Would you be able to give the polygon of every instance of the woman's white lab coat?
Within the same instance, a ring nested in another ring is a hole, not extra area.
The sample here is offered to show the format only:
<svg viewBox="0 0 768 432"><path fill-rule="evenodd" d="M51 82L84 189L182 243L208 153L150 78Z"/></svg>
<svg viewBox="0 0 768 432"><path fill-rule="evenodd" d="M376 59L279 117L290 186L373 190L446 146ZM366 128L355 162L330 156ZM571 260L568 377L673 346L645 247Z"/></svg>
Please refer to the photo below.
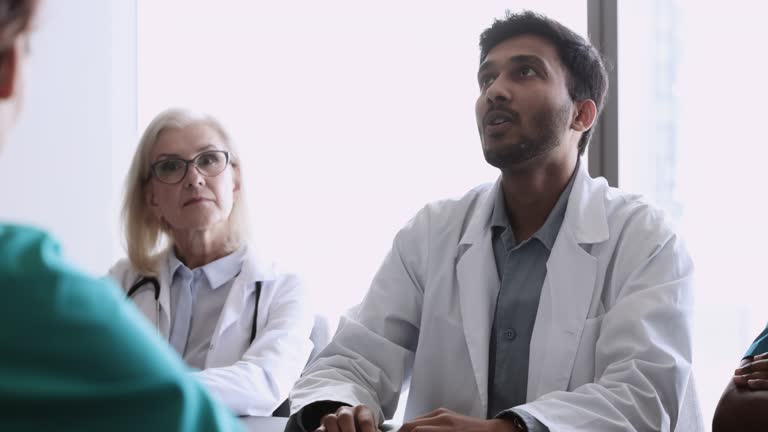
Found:
<svg viewBox="0 0 768 432"><path fill-rule="evenodd" d="M314 320L302 284L296 275L281 273L272 264L257 258L255 254L247 250L241 271L232 285L213 335L204 370L194 373L210 392L238 415L269 416L287 397L290 389L300 374L308 359L312 346L309 338ZM171 279L167 265L161 265L158 279L160 284L159 313L152 289L141 289L131 298L142 312L158 329L162 336L168 341L172 319L169 288ZM109 272L126 291L140 278L128 260L124 259L118 262ZM257 332L253 343L249 343L255 299L255 284L258 280L263 283L258 307ZM164 256L160 262L167 262Z"/></svg>
<svg viewBox="0 0 768 432"><path fill-rule="evenodd" d="M661 214L637 198L608 187L604 179L591 179L583 165L577 174L561 229L551 252L531 340L526 404L518 406L546 424L553 431L630 431L673 430L679 417L700 425L697 403L683 403L691 371L692 261L677 235L666 225ZM394 414L403 381L412 378L405 414L406 420L442 407L476 417L487 417L489 339L499 285L491 241L490 216L499 183L476 188L457 200L447 200L427 205L398 234L355 318L342 320L333 341L307 369L291 393L292 414L313 401L330 400L370 406L380 422Z"/></svg>

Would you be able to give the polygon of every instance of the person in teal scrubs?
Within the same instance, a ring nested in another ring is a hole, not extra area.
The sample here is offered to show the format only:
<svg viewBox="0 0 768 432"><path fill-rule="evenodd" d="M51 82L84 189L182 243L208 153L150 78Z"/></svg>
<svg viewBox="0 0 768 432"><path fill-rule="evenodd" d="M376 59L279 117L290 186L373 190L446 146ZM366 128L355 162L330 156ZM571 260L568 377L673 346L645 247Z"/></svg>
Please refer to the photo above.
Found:
<svg viewBox="0 0 768 432"><path fill-rule="evenodd" d="M748 349L721 397L715 412L713 420L713 432L728 432L732 431L747 432L761 432L768 431L768 327L765 328Z"/></svg>
<svg viewBox="0 0 768 432"><path fill-rule="evenodd" d="M242 431L241 421L212 399L188 373L180 359L170 350L113 283L89 277L70 266L62 257L58 243L44 232L34 228L0 223L0 431ZM0 0L0 151L17 114L22 100L21 81L28 54L28 33L38 5L37 0Z"/></svg>
<svg viewBox="0 0 768 432"><path fill-rule="evenodd" d="M751 346L748 349L743 358L755 357L768 353L768 327L766 327L755 340ZM767 383L760 383L761 386Z"/></svg>

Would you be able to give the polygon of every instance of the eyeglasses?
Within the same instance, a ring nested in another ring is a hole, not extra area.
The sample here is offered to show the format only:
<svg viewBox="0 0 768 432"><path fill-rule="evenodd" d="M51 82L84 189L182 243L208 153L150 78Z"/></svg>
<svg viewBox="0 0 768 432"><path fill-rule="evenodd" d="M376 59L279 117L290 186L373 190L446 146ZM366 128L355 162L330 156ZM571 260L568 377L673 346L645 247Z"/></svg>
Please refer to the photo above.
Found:
<svg viewBox="0 0 768 432"><path fill-rule="evenodd" d="M190 163L193 164L200 174L208 177L212 177L217 175L224 171L228 164L230 159L229 152L221 150L215 150L201 153L191 160L186 160L178 158L174 158L164 159L156 162L151 165L151 172L160 182L168 184L176 184L182 181L186 175L188 171Z"/></svg>

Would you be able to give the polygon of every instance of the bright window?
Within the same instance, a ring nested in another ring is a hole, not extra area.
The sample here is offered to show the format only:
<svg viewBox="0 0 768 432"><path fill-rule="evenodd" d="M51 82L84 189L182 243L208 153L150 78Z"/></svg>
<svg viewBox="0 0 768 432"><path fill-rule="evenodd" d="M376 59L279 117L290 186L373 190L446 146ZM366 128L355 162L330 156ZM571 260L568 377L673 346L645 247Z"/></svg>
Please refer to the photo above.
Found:
<svg viewBox="0 0 768 432"><path fill-rule="evenodd" d="M763 79L768 73L763 44L768 35L764 20L768 7L759 3L740 0L726 4L688 0L642 2L619 2L619 44L620 184L622 188L642 193L667 210L686 239L696 265L696 313L694 325L694 366L705 422L709 428L716 403L743 353L768 320L764 245L768 239L764 223L768 218L768 209L763 203L766 185L764 164L768 156L763 130L768 87Z"/></svg>
<svg viewBox="0 0 768 432"><path fill-rule="evenodd" d="M261 247L306 278L323 309L332 316L361 301L397 230L427 202L458 195L481 183L493 181L498 173L483 160L474 117L474 105L478 92L475 75L479 59L478 34L510 6L536 8L586 35L586 1L491 1L469 2L413 1L363 2L348 0L285 2L209 1L139 1L138 18L138 85L139 129L143 129L155 114L168 106L186 106L210 112L225 123L244 157L251 212Z"/></svg>

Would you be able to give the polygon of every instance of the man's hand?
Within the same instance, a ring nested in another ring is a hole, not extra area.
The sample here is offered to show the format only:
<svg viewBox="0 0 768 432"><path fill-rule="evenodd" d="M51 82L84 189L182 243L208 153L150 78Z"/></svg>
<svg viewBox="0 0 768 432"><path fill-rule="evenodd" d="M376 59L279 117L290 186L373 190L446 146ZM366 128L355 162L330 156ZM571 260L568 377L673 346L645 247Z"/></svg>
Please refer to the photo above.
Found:
<svg viewBox="0 0 768 432"><path fill-rule="evenodd" d="M440 408L425 415L404 424L399 430L399 432L449 432L453 431L460 432L520 432L520 429L515 426L511 420L501 419L495 419L489 420L470 417L459 414L444 408Z"/></svg>
<svg viewBox="0 0 768 432"><path fill-rule="evenodd" d="M754 357L745 359L742 363L740 367L735 370L733 381L736 386L740 388L747 388L750 390L768 390L768 352Z"/></svg>
<svg viewBox="0 0 768 432"><path fill-rule="evenodd" d="M315 432L377 432L377 429L372 411L366 405L359 405L354 407L346 406L340 407L335 413L325 415L321 420L321 425L317 428Z"/></svg>

